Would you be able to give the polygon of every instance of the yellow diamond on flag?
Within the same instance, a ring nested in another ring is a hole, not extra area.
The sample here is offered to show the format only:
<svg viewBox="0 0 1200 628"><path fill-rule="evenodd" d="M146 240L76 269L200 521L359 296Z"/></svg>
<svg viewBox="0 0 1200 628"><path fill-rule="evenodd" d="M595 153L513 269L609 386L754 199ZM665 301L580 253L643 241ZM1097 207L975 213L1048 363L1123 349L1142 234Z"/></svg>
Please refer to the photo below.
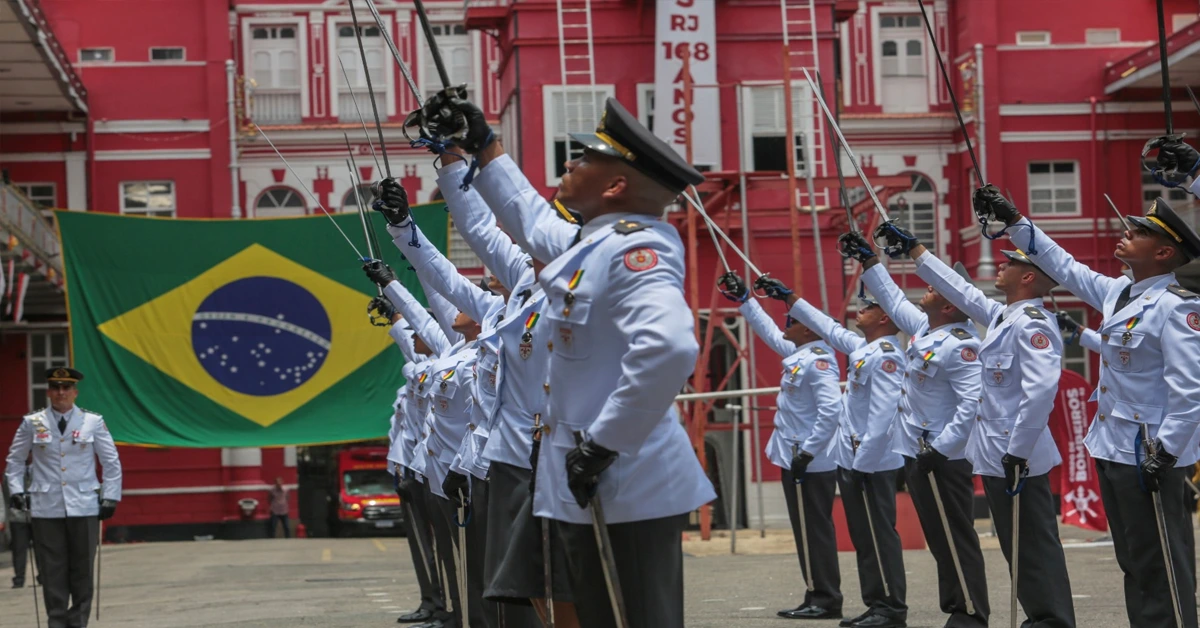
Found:
<svg viewBox="0 0 1200 628"><path fill-rule="evenodd" d="M390 338L366 323L364 295L255 243L169 292L105 322L97 327L106 337L153 366L220 405L264 427L288 415L367 363L390 345Z"/></svg>

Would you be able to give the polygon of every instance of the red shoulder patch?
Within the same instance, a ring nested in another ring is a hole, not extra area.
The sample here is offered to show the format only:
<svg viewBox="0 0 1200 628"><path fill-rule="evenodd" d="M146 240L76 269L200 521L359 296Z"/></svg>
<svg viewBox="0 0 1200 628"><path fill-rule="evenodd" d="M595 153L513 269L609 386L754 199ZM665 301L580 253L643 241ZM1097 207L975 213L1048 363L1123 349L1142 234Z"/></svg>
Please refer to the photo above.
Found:
<svg viewBox="0 0 1200 628"><path fill-rule="evenodd" d="M1189 327L1196 331L1200 331L1200 314L1194 313L1189 313L1186 320Z"/></svg>
<svg viewBox="0 0 1200 628"><path fill-rule="evenodd" d="M658 262L658 258L656 252L648 248L640 248L631 250L624 255L624 262L627 268L634 272L640 272L654 268Z"/></svg>
<svg viewBox="0 0 1200 628"><path fill-rule="evenodd" d="M814 363L817 369L823 371L828 370L829 366L829 363L823 360L818 360Z"/></svg>
<svg viewBox="0 0 1200 628"><path fill-rule="evenodd" d="M1050 340L1045 334L1038 332L1032 336L1031 343L1033 347L1040 350L1045 349L1050 346Z"/></svg>
<svg viewBox="0 0 1200 628"><path fill-rule="evenodd" d="M972 362L977 360L977 353L973 349L969 348L965 348L961 350L961 356L964 361Z"/></svg>
<svg viewBox="0 0 1200 628"><path fill-rule="evenodd" d="M897 366L895 362L891 360L885 360L882 366L883 370L888 373L892 373L897 370Z"/></svg>

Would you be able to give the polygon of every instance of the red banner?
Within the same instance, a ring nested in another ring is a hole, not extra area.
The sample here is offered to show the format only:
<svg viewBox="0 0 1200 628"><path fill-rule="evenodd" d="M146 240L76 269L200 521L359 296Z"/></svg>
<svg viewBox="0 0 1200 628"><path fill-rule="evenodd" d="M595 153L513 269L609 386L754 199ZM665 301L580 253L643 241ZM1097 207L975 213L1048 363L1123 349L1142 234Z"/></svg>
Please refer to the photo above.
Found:
<svg viewBox="0 0 1200 628"><path fill-rule="evenodd" d="M1072 371L1064 370L1061 375L1056 403L1050 419L1050 425L1053 437L1059 448L1063 463L1051 474L1052 486L1059 486L1063 523L1098 531L1107 531L1107 521L1100 495L1099 482L1095 465L1084 444L1084 439L1096 411L1096 405L1088 402L1092 387L1082 376Z"/></svg>

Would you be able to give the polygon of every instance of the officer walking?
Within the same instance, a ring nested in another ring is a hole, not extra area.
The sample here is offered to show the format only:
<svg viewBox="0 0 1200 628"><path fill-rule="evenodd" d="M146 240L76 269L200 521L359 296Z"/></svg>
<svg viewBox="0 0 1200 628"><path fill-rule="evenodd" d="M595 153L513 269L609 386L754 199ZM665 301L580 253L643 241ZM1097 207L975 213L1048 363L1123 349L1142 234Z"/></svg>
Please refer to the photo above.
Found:
<svg viewBox="0 0 1200 628"><path fill-rule="evenodd" d="M911 233L889 222L878 228L876 235L917 261L917 273L931 288L988 330L977 355L982 365L982 392L974 437L968 441L966 456L981 477L1002 551L1012 565L1014 504L1019 498L1018 597L1032 627L1070 628L1076 625L1065 558L1057 530L1056 505L1047 474L1062 461L1048 426L1061 370L1062 341L1055 318L1041 303L1056 284L1022 251L1003 251L1009 261L999 268L994 286L1006 295L1005 304L993 300L924 248Z"/></svg>
<svg viewBox="0 0 1200 628"><path fill-rule="evenodd" d="M839 386L840 370L832 350L819 335L787 315L785 329L780 330L751 295L743 280L736 273L728 272L719 279L724 296L739 304L739 309L758 337L782 357L783 372L774 421L775 429L766 446L767 458L781 469L782 485L803 574L811 586L799 607L778 611L779 616L791 619L836 619L842 617L842 596L833 515L837 463L830 453L842 413L842 394ZM802 495L803 505L798 503L797 495Z"/></svg>
<svg viewBox="0 0 1200 628"><path fill-rule="evenodd" d="M121 497L121 467L115 444L101 416L76 407L77 385L84 375L75 369L58 367L46 371L51 406L25 416L18 427L7 458L6 478L11 495L10 504L13 510L29 510L49 628L81 628L87 626L93 595L93 568L99 533L99 522L112 516ZM32 452L31 482L25 486L25 461ZM95 474L97 458L103 470L103 485Z"/></svg>
<svg viewBox="0 0 1200 628"><path fill-rule="evenodd" d="M910 336L900 404L904 411L895 442L896 452L904 456L906 481L928 545L937 562L940 608L950 616L945 626L952 628L986 627L989 609L984 560L974 526L974 487L972 467L963 454L975 422L981 385L980 340L975 326L969 322L967 315L930 286L916 306L909 301L882 264L867 239L858 232L845 233L840 239L842 254L863 264L862 281L899 328ZM937 496L929 474L935 474Z"/></svg>
<svg viewBox="0 0 1200 628"><path fill-rule="evenodd" d="M1163 198L1155 199L1144 216L1127 216L1133 228L1125 232L1113 254L1132 270L1133 278L1103 276L1079 262L1028 220L993 188L986 187L976 191L976 207L1015 227L1010 238L1037 252L1029 255L1050 275L1105 316L1099 328L1101 361L1099 387L1094 394L1099 409L1084 442L1096 462L1103 502L1110 523L1117 560L1125 576L1126 609L1131 626L1173 626L1177 623L1151 494L1157 492L1161 499L1183 627L1194 628L1197 624L1192 521L1185 502L1187 472L1200 456L1195 444L1200 393L1200 371L1195 366L1200 350L1200 296L1179 286L1173 271L1200 254L1200 238ZM1181 142L1173 142L1160 152L1160 164L1190 172L1200 163L1200 154Z"/></svg>
<svg viewBox="0 0 1200 628"><path fill-rule="evenodd" d="M854 618L844 620L838 625L866 628L904 628L907 618L906 581L901 542L896 526L895 493L899 471L904 465L902 456L894 452L894 436L899 420L903 360L895 324L876 302L861 294L856 321L866 339L846 329L834 319L797 296L779 280L763 276L754 284L772 298L783 301L790 307L790 316L818 334L836 350L849 356L849 368L847 390L837 443L838 482L850 535L855 547L863 602L868 610Z"/></svg>
<svg viewBox="0 0 1200 628"><path fill-rule="evenodd" d="M425 108L426 118L439 135L448 135L466 120L465 138L456 141L483 165L478 178L498 178L489 188L500 197L487 202L517 243L535 258L548 264L538 277L546 296L546 322L550 325L549 412L538 460L534 501L535 514L555 520L556 543L567 558L571 586L582 627L607 628L616 624L589 503L593 496L602 504L616 572L631 628L674 628L683 626L682 534L687 514L715 497L672 403L693 370L698 350L690 319L677 316L687 308L683 293L683 250L677 231L659 219L664 209L688 186L704 178L611 97L596 132L572 137L586 148L581 158L568 162L557 199L581 215L582 228L564 222L550 205L521 192L533 188L499 144L478 107L457 98L441 101L441 94Z"/></svg>

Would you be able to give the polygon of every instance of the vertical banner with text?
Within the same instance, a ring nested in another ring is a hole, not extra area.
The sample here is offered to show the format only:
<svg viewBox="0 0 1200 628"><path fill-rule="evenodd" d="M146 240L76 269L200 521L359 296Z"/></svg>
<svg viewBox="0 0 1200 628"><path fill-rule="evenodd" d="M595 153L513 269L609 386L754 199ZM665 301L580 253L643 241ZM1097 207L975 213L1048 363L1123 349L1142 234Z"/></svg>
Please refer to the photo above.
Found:
<svg viewBox="0 0 1200 628"><path fill-rule="evenodd" d="M692 148L694 164L711 166L719 170L721 158L719 91L716 86L715 0L660 0L656 5L655 83L652 131L686 158L686 113L684 91L684 56L689 54L690 82L694 87L692 93Z"/></svg>
<svg viewBox="0 0 1200 628"><path fill-rule="evenodd" d="M1092 388L1088 381L1074 371L1063 370L1060 379L1057 399L1050 423L1052 435L1059 448L1063 463L1058 470L1060 483L1058 491L1061 501L1062 523L1098 531L1107 531L1107 520L1100 494L1099 480L1095 464L1086 448L1084 441L1095 411L1095 404L1087 401Z"/></svg>

